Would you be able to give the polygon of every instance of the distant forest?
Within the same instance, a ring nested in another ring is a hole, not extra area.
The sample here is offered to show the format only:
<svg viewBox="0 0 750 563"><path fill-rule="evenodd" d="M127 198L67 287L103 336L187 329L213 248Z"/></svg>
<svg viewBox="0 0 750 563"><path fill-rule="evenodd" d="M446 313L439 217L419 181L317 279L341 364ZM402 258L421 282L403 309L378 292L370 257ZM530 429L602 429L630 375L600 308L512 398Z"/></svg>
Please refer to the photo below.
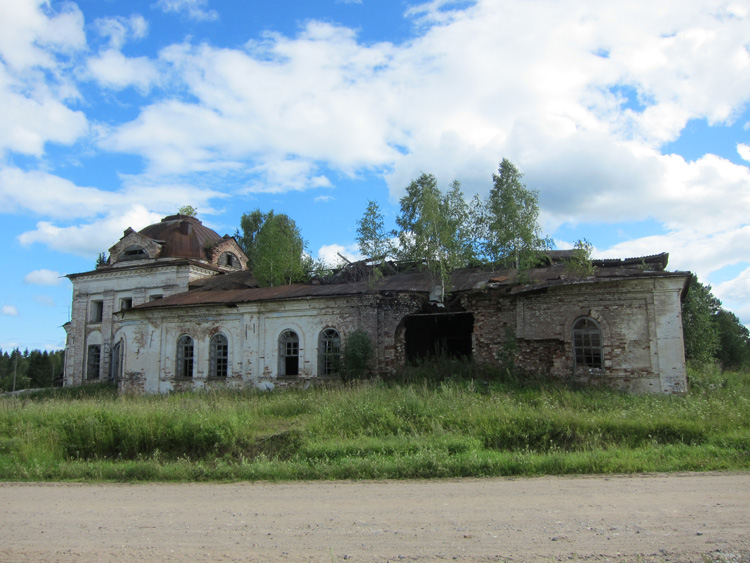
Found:
<svg viewBox="0 0 750 563"><path fill-rule="evenodd" d="M30 351L27 349L22 352L17 348L10 352L0 350L0 392L8 392L14 390L14 378L15 380L15 390L50 387L62 384L64 360L64 351L60 350L51 352L35 350Z"/></svg>

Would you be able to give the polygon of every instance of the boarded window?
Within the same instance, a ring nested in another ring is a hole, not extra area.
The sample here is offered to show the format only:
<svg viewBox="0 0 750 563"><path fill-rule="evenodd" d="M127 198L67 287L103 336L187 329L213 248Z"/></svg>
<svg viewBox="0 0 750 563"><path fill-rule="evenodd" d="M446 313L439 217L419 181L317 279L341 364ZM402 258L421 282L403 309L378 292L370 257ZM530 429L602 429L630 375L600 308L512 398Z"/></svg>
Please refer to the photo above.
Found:
<svg viewBox="0 0 750 563"><path fill-rule="evenodd" d="M87 364L86 375L87 379L96 379L100 377L101 351L101 345L89 345L87 352Z"/></svg>
<svg viewBox="0 0 750 563"><path fill-rule="evenodd" d="M291 330L285 330L279 337L278 347L279 353L279 363L278 376L290 376L299 374L299 339L297 333Z"/></svg>
<svg viewBox="0 0 750 563"><path fill-rule="evenodd" d="M318 375L330 375L339 372L340 360L341 341L339 333L333 327L322 331L319 336L318 349Z"/></svg>
<svg viewBox="0 0 750 563"><path fill-rule="evenodd" d="M194 348L193 339L186 335L184 335L179 338L177 345L176 364L175 373L177 377L193 377L194 355Z"/></svg>
<svg viewBox="0 0 750 563"><path fill-rule="evenodd" d="M603 368L602 339L602 334L600 326L593 319L586 317L577 319L573 326L573 339L575 362L575 367L599 368Z"/></svg>
<svg viewBox="0 0 750 563"><path fill-rule="evenodd" d="M211 338L210 345L210 356L209 377L227 378L228 373L228 341L226 336L222 334L216 334Z"/></svg>

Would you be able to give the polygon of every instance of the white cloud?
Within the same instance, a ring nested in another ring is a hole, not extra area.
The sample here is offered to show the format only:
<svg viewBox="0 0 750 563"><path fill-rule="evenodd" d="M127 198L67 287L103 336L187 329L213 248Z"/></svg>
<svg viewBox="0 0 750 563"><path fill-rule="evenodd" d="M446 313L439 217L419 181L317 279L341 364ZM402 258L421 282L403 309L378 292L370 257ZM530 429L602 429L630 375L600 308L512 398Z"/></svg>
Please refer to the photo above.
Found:
<svg viewBox="0 0 750 563"><path fill-rule="evenodd" d="M123 177L124 188L116 193L89 187L81 187L68 180L48 173L36 171L28 172L15 168L0 168L0 207L6 213L31 213L56 219L73 219L97 217L106 214L117 214L128 208L138 207L145 209L139 202L148 201L150 209L160 213L172 213L188 200L205 214L211 214L215 212L208 202L216 198L226 198L227 194L209 189L202 189L189 185L163 182L155 185L147 183L147 179Z"/></svg>
<svg viewBox="0 0 750 563"><path fill-rule="evenodd" d="M340 265L345 262L339 255L340 254L344 256L351 261L356 261L362 259L362 257L356 244L350 245L330 244L332 245L323 245L318 251L318 259L322 261L325 264L332 267Z"/></svg>
<svg viewBox="0 0 750 563"><path fill-rule="evenodd" d="M132 38L138 40L145 38L148 33L148 23L142 15L134 14L127 18L123 17L107 18L100 18L94 21L94 26L100 36L109 38L109 45L111 49L120 50L128 39Z"/></svg>
<svg viewBox="0 0 750 563"><path fill-rule="evenodd" d="M59 11L54 11L47 0L16 0L0 3L0 54L7 65L14 70L28 69L34 67L54 69L58 66L54 53L67 53L84 48L86 43L83 31L83 15L77 6L71 3L58 3Z"/></svg>
<svg viewBox="0 0 750 563"><path fill-rule="evenodd" d="M744 270L741 274L734 279L718 284L712 288L713 294L721 300L724 307L729 309L742 319L746 325L750 319L750 268Z"/></svg>
<svg viewBox="0 0 750 563"><path fill-rule="evenodd" d="M94 221L88 224L60 227L46 221L38 222L35 230L25 232L18 236L18 240L22 245L26 246L36 243L42 243L58 251L75 254L86 257L93 257L106 250L123 236L123 231L128 227L138 230L150 224L160 221L161 215L150 212L141 205L133 205L121 211L113 211L103 218Z"/></svg>
<svg viewBox="0 0 750 563"><path fill-rule="evenodd" d="M159 81L159 73L153 63L145 57L127 58L120 52L114 49L108 49L89 59L88 64L88 73L106 88L121 89L129 86L133 86L143 93L147 93L152 86Z"/></svg>
<svg viewBox="0 0 750 563"><path fill-rule="evenodd" d="M28 273L24 278L24 283L33 285L52 286L60 285L63 281L62 274L59 272L46 269L40 269Z"/></svg>
<svg viewBox="0 0 750 563"><path fill-rule="evenodd" d="M0 314L4 315L5 316L16 316L20 315L18 310L15 306L11 305L3 305L1 309L0 310Z"/></svg>
<svg viewBox="0 0 750 563"><path fill-rule="evenodd" d="M218 13L213 10L208 10L204 7L207 5L207 0L158 0L155 5L167 13L172 12L183 14L190 19L200 21L212 21L218 19Z"/></svg>
<svg viewBox="0 0 750 563"><path fill-rule="evenodd" d="M87 132L87 121L83 112L72 110L65 105L67 101L79 97L73 79L65 73L73 55L85 48L85 36L83 32L83 16L74 4L63 4L56 13L46 2L39 0L19 0L0 3L0 108L0 154L10 151L41 157L46 142L71 143Z"/></svg>
<svg viewBox="0 0 750 563"><path fill-rule="evenodd" d="M737 151L740 157L744 160L750 162L750 145L740 143L737 146Z"/></svg>
<svg viewBox="0 0 750 563"><path fill-rule="evenodd" d="M323 195L325 196L317 196L314 200L315 203L323 203L334 200L333 196L327 195Z"/></svg>

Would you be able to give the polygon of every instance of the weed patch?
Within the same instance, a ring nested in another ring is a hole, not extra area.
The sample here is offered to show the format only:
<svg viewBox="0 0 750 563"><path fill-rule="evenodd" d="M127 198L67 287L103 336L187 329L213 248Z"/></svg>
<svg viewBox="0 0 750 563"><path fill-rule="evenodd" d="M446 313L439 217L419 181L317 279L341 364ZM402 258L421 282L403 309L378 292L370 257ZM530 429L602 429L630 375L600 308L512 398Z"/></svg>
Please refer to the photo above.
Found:
<svg viewBox="0 0 750 563"><path fill-rule="evenodd" d="M685 396L640 396L588 389L577 390L516 377L512 380L479 371L472 374L466 363L444 368L453 376L413 377L411 383L357 382L337 387L268 392L211 392L139 397L119 396L109 387L67 389L0 399L0 478L7 480L194 481L413 478L750 469L750 376L745 373L727 373L711 368L690 371L692 392Z"/></svg>

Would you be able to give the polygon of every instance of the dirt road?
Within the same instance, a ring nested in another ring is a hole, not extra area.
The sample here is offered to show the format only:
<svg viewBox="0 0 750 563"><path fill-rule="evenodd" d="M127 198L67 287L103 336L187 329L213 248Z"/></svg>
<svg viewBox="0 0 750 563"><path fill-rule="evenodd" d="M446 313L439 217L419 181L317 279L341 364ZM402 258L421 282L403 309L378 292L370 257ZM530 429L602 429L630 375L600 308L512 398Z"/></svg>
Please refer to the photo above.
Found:
<svg viewBox="0 0 750 563"><path fill-rule="evenodd" d="M701 561L750 562L750 473L558 478L445 480L425 481L117 485L0 483L0 561L154 561L307 561L311 562L430 561Z"/></svg>

